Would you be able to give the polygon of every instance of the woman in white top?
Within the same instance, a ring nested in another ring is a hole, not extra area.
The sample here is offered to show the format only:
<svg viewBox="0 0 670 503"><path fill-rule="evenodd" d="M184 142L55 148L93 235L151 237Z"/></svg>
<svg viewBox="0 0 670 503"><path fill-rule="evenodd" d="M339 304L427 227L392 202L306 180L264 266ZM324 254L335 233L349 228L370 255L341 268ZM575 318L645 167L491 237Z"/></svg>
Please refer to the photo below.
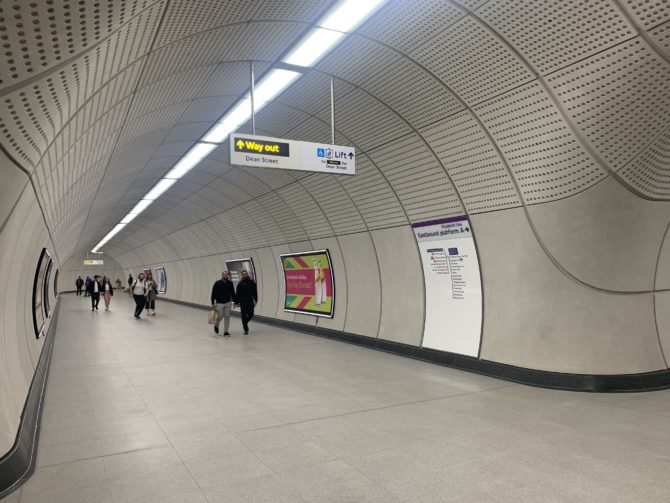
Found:
<svg viewBox="0 0 670 503"><path fill-rule="evenodd" d="M134 316L136 319L140 319L140 315L144 308L146 303L146 289L145 278L144 273L139 273L137 277L131 285L130 290L134 298L136 305L136 307Z"/></svg>
<svg viewBox="0 0 670 503"><path fill-rule="evenodd" d="M105 275L101 281L103 294L105 305L105 310L108 311L110 306L111 300L112 295L113 297L113 289L112 284L109 278Z"/></svg>

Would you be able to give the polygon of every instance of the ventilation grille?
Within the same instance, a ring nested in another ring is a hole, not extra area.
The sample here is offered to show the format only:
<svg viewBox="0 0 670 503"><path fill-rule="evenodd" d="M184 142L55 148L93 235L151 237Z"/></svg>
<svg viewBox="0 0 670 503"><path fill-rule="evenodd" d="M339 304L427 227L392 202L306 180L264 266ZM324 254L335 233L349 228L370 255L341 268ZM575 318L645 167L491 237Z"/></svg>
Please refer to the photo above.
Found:
<svg viewBox="0 0 670 503"><path fill-rule="evenodd" d="M470 105L480 102L502 93L534 78L533 74L528 69L509 49L489 31L478 22L468 17L460 21L411 53L416 60L431 70L454 91Z"/></svg>
<svg viewBox="0 0 670 503"><path fill-rule="evenodd" d="M670 128L667 128L663 134L653 142L650 146L646 148L644 153L633 161L620 172L624 179L645 195L652 198L662 198L666 199L670 198Z"/></svg>
<svg viewBox="0 0 670 503"><path fill-rule="evenodd" d="M423 69L406 58L404 58L394 63L365 83L364 87L376 97L417 128L436 122L463 109L463 105L457 97L445 87L443 83L433 77Z"/></svg>
<svg viewBox="0 0 670 503"><path fill-rule="evenodd" d="M491 134L506 158L526 202L533 203L561 198L583 190L606 176L606 172L594 161L568 127L540 83L535 82L478 107L475 111Z"/></svg>
<svg viewBox="0 0 670 503"><path fill-rule="evenodd" d="M497 210L517 206L521 204L510 175L494 146L482 128L469 112L463 112L421 131L442 162L457 188L469 213Z"/></svg>
<svg viewBox="0 0 670 503"><path fill-rule="evenodd" d="M463 16L464 12L456 6L442 0L415 0L411 2L404 0L395 0L386 5L361 28L361 33L391 46L404 53L408 53L428 40Z"/></svg>
<svg viewBox="0 0 670 503"><path fill-rule="evenodd" d="M356 164L357 176L342 178L342 184L360 212L370 230L399 225L407 224L408 221L398 199L389 185L380 172L367 156L358 153Z"/></svg>
<svg viewBox="0 0 670 503"><path fill-rule="evenodd" d="M620 42L635 35L635 31L614 3L600 1L566 0L496 0L487 3L476 13L519 50L540 73L545 74ZM560 20L560 24L556 25L556 20Z"/></svg>
<svg viewBox="0 0 670 503"><path fill-rule="evenodd" d="M582 133L614 170L618 169L639 153L643 145L667 126L670 109L670 66L656 56L642 40L636 40L609 50L550 77L548 81Z"/></svg>

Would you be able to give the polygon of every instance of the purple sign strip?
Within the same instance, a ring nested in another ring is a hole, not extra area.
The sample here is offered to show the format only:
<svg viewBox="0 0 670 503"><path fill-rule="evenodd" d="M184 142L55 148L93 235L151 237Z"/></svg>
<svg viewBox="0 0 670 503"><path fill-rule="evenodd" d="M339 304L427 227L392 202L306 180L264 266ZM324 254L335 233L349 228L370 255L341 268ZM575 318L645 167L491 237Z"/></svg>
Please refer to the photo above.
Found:
<svg viewBox="0 0 670 503"><path fill-rule="evenodd" d="M455 222L468 221L468 216L458 216L456 217L452 217L444 219L430 221L417 223L412 224L412 228L417 228L441 224L451 223Z"/></svg>

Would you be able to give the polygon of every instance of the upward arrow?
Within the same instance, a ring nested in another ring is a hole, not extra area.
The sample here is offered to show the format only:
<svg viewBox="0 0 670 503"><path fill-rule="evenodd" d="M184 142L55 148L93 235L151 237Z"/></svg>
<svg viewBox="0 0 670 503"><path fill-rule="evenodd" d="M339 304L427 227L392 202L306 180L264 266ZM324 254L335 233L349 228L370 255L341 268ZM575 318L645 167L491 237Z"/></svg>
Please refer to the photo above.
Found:
<svg viewBox="0 0 670 503"><path fill-rule="evenodd" d="M348 156L350 160L354 158L354 155L351 151L348 155Z"/></svg>
<svg viewBox="0 0 670 503"><path fill-rule="evenodd" d="M240 149L242 149L243 148L245 144L244 143L240 138L235 145Z"/></svg>

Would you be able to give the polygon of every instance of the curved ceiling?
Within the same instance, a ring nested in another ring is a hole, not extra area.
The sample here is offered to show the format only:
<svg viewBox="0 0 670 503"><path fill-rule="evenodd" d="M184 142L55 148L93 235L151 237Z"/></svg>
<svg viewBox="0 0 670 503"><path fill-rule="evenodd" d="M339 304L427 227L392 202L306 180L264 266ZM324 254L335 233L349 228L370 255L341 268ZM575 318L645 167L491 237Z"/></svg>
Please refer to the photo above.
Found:
<svg viewBox="0 0 670 503"><path fill-rule="evenodd" d="M359 156L355 178L231 167L225 144L181 180L105 246L104 251L117 258L150 245L159 246L164 258L210 254L221 251L220 237L236 250L376 229L459 214L475 214L569 198L610 177L643 199L670 200L670 8L667 3L626 0L570 1L499 0L449 2L392 0L256 117L257 133L320 142L330 139L329 80L335 78L337 143L355 145ZM0 77L0 140L5 150L31 177L61 258L86 253L100 240L249 87L249 61L262 76L333 3L324 1L272 0L221 2L217 0L46 1L47 9L27 1L8 2L0 11L0 35L5 51Z"/></svg>

